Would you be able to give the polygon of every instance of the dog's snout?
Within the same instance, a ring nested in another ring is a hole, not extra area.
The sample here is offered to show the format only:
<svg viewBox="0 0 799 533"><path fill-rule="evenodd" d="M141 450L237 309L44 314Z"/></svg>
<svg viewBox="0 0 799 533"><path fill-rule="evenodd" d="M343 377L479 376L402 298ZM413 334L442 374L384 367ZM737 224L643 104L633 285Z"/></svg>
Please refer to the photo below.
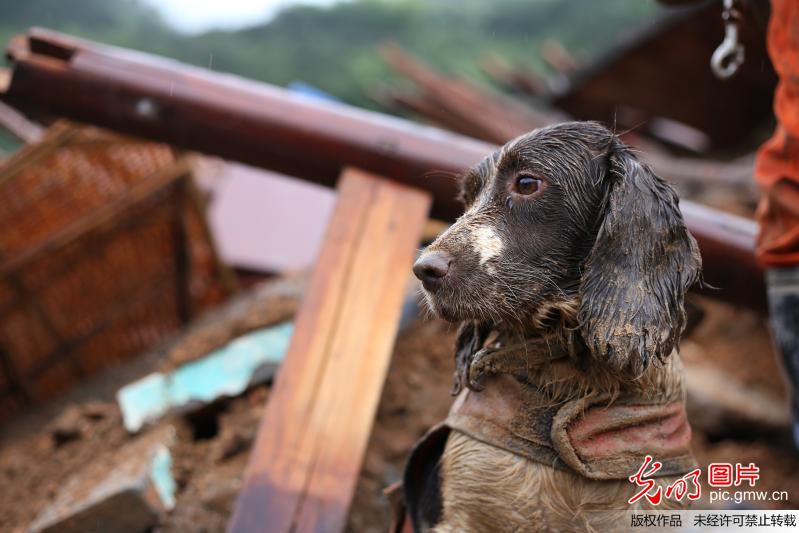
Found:
<svg viewBox="0 0 799 533"><path fill-rule="evenodd" d="M422 281L423 286L428 290L434 290L440 287L442 281L449 271L452 258L448 253L441 251L434 251L430 252L425 252L416 262L413 267L413 271L417 278Z"/></svg>

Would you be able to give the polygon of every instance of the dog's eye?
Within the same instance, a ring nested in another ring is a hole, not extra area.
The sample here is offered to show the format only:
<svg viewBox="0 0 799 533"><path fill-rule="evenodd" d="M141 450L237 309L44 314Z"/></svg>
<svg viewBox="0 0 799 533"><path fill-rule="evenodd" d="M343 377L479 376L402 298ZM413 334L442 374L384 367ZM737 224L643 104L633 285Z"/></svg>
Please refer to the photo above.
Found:
<svg viewBox="0 0 799 533"><path fill-rule="evenodd" d="M542 184L542 180L531 175L526 174L522 174L516 177L513 188L513 191L521 195L527 196L538 192Z"/></svg>

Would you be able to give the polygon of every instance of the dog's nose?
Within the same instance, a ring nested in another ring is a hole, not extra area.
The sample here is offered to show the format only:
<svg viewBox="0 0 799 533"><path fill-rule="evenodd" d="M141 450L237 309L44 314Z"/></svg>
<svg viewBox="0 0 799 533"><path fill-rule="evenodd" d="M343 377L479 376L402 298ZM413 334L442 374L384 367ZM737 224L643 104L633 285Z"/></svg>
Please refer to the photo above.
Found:
<svg viewBox="0 0 799 533"><path fill-rule="evenodd" d="M424 252L416 262L413 267L413 271L416 277L421 281L426 290L434 290L440 287L442 281L449 271L452 258L448 253L441 251Z"/></svg>

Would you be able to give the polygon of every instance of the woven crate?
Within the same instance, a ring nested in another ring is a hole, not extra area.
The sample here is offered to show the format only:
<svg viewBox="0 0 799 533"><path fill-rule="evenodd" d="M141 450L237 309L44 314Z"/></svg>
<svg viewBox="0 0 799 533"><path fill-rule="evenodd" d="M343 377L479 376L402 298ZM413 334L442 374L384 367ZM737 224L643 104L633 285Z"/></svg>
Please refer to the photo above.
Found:
<svg viewBox="0 0 799 533"><path fill-rule="evenodd" d="M231 289L224 267L218 261L187 163L166 145L147 142L61 122L51 128L40 143L26 147L0 168L0 420L24 405L55 396L88 375L149 348L177 330L197 312L222 300Z"/></svg>

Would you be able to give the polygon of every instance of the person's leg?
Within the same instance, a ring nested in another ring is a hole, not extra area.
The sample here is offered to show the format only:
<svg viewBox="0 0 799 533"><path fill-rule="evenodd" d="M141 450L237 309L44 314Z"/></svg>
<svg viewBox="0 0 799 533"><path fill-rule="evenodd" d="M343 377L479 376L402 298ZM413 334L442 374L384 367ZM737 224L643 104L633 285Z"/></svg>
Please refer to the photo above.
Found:
<svg viewBox="0 0 799 533"><path fill-rule="evenodd" d="M792 404L793 420L793 433L795 445L799 448L799 387L799 266L779 268L769 268L766 273L768 288L769 309L772 332L776 347L780 353L793 390Z"/></svg>

